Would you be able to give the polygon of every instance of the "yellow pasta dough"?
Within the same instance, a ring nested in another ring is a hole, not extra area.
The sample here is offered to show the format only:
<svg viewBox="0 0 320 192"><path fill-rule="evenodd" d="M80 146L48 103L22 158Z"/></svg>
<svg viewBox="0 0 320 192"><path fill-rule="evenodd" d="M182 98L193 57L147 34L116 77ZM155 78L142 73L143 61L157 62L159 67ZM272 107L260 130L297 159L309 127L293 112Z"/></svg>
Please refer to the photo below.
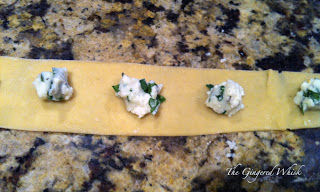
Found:
<svg viewBox="0 0 320 192"><path fill-rule="evenodd" d="M310 78L320 78L320 74L316 74L285 72L281 73L272 70L264 71L239 71L208 69L200 69L165 67L135 64L90 62L85 61L37 60L29 60L5 57L0 57L0 127L12 129L35 131L65 132L110 135L172 136L184 136L247 131L278 130L320 127L320 111L309 111L302 115L298 106L294 104L293 99L303 81ZM123 100L115 96L115 92L111 86L119 83L122 72L132 77L145 78L164 85L161 93L167 100L161 104L158 113L154 116L150 114L140 119L135 115L127 111ZM229 79L241 84L245 91L243 102L245 108L230 118L226 116L217 114L205 105L208 90L206 84L218 84ZM74 87L74 94L69 101L60 102L46 101L39 99L32 83L38 74L44 71L50 71L52 67L67 67L70 86Z"/></svg>

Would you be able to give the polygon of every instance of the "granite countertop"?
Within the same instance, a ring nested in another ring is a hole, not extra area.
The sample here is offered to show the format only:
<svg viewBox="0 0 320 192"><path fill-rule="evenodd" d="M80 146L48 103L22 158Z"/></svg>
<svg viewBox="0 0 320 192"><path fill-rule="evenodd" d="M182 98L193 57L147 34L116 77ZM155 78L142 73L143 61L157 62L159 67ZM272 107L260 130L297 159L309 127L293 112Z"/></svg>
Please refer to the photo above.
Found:
<svg viewBox="0 0 320 192"><path fill-rule="evenodd" d="M231 1L179 0L146 1L138 0L89 0L85 1L67 0L1 0L0 5L0 55L20 58L112 61L183 67L258 70L272 69L286 71L320 72L320 2L315 0L296 1L256 0ZM313 129L293 131L248 132L187 137L141 137L107 136L20 131L0 129L0 191L170 191L317 191L320 186L320 129ZM266 176L259 175L254 182L254 172L251 178L244 179L244 173L254 170L268 171L281 168L288 169L296 164L296 176L285 174Z"/></svg>

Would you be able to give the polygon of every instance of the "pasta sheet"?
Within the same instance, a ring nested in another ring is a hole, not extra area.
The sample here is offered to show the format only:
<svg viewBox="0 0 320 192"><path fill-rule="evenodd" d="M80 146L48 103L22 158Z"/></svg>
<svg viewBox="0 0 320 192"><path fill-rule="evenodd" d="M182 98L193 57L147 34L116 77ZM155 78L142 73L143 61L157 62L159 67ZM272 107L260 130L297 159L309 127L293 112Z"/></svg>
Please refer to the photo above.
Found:
<svg viewBox="0 0 320 192"><path fill-rule="evenodd" d="M176 67L167 67L136 64L80 61L44 60L30 60L6 57L0 57L0 127L14 129L33 131L65 132L107 135L165 136L186 136L245 131L280 130L290 129L311 128L320 127L320 111L307 111L303 116L298 106L294 104L293 99L303 81L315 77L320 78L319 74L288 72L279 73L271 70L265 71L239 71L212 69L200 69ZM140 119L135 115L127 111L123 100L115 96L115 92L111 86L119 84L122 72L129 76L141 79L151 80L164 85L161 93L167 100L161 104L158 113L154 116L150 114ZM217 114L204 104L207 97L207 84L218 84L229 79L241 84L245 91L243 102L245 108L230 118L226 116ZM74 88L74 94L70 100L61 102L45 101L39 99L35 89L32 84L38 74L44 71L51 71L51 67L64 67L68 68L69 84Z"/></svg>

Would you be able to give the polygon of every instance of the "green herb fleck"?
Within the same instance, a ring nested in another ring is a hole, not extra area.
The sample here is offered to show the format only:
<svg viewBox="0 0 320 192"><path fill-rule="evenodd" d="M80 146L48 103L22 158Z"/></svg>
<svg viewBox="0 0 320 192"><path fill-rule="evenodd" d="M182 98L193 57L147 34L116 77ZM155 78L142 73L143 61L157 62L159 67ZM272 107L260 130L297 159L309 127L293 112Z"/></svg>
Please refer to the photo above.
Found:
<svg viewBox="0 0 320 192"><path fill-rule="evenodd" d="M159 102L159 103L163 103L166 99L166 98L160 95L159 96L158 94L157 99Z"/></svg>
<svg viewBox="0 0 320 192"><path fill-rule="evenodd" d="M44 82L44 79L42 73L41 73L40 77L42 82Z"/></svg>
<svg viewBox="0 0 320 192"><path fill-rule="evenodd" d="M118 84L119 85L112 86L115 92L118 93L119 91L119 89L120 85Z"/></svg>
<svg viewBox="0 0 320 192"><path fill-rule="evenodd" d="M148 93L148 84L147 84L145 79L142 79L139 81L141 85L141 87L144 91L144 92Z"/></svg>
<svg viewBox="0 0 320 192"><path fill-rule="evenodd" d="M206 86L210 89L214 87L214 85L210 84L206 84Z"/></svg>
<svg viewBox="0 0 320 192"><path fill-rule="evenodd" d="M122 73L122 76L124 76L124 73Z"/></svg>
<svg viewBox="0 0 320 192"><path fill-rule="evenodd" d="M300 104L300 108L303 115L304 115L304 111L305 112L303 108L303 103L302 105L303 100Z"/></svg>
<svg viewBox="0 0 320 192"><path fill-rule="evenodd" d="M127 101L130 102L129 96L127 96Z"/></svg>
<svg viewBox="0 0 320 192"><path fill-rule="evenodd" d="M53 67L52 69L53 75L53 77L56 73L56 68Z"/></svg>
<svg viewBox="0 0 320 192"><path fill-rule="evenodd" d="M161 103L165 101L166 100L165 97L164 97L160 95L158 95L156 99L150 98L149 103L149 105L151 109L151 113L154 115L156 114Z"/></svg>
<svg viewBox="0 0 320 192"><path fill-rule="evenodd" d="M223 96L225 88L225 86L221 86L220 89L220 94L216 96L218 100L219 101L223 100Z"/></svg>
<svg viewBox="0 0 320 192"><path fill-rule="evenodd" d="M148 91L147 91L150 95L151 93L153 85L154 86L158 84L154 83L149 83L148 86Z"/></svg>
<svg viewBox="0 0 320 192"><path fill-rule="evenodd" d="M160 103L157 99L150 98L149 103L149 105L151 109L151 113L154 115L155 114L157 109L159 108L157 107L161 104Z"/></svg>
<svg viewBox="0 0 320 192"><path fill-rule="evenodd" d="M225 115L227 111L222 112L224 113L220 113L223 115Z"/></svg>
<svg viewBox="0 0 320 192"><path fill-rule="evenodd" d="M48 100L52 100L52 96L49 96L50 91L52 88L53 82L52 80L48 91L47 92Z"/></svg>
<svg viewBox="0 0 320 192"><path fill-rule="evenodd" d="M149 101L149 106L152 108L156 107L157 103L158 103L157 99L150 98Z"/></svg>
<svg viewBox="0 0 320 192"><path fill-rule="evenodd" d="M314 100L319 100L320 98L320 97L319 93L314 92L310 90L308 90L308 91L303 93L304 98L305 97L308 97Z"/></svg>

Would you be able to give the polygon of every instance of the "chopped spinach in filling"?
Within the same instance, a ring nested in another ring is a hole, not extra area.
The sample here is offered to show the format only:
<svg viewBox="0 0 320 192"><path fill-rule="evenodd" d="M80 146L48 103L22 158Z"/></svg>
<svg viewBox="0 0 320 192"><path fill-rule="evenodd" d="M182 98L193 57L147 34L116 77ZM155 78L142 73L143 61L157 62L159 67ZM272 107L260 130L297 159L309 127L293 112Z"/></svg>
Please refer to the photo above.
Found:
<svg viewBox="0 0 320 192"><path fill-rule="evenodd" d="M52 68L52 72L43 72L39 74L33 84L37 91L38 96L43 99L56 101L67 100L71 97L73 92L73 88L69 86L67 79L67 69L65 68Z"/></svg>
<svg viewBox="0 0 320 192"><path fill-rule="evenodd" d="M309 110L320 109L320 80L316 78L312 79L309 79L309 80L302 83L301 85L301 89L297 94L294 99L295 104L297 104L300 108L302 113L304 114L305 111Z"/></svg>
<svg viewBox="0 0 320 192"><path fill-rule="evenodd" d="M218 85L207 84L206 86L211 90L207 92L208 96L208 97L206 101L206 105L211 108L217 113L223 115L227 115L230 117L236 113L240 110L244 108L244 106L242 103L242 96L244 96L244 91L242 87L237 83L231 80L227 80L227 81L222 83Z"/></svg>
<svg viewBox="0 0 320 192"><path fill-rule="evenodd" d="M143 117L145 114L149 113L156 114L159 108L160 104L166 100L163 96L159 95L160 91L161 91L162 85L158 85L153 81L146 82L146 79L138 79L129 77L123 73L122 78L119 84L112 86L115 92L116 92L116 96L123 98L126 104L127 110L139 116L139 118Z"/></svg>

